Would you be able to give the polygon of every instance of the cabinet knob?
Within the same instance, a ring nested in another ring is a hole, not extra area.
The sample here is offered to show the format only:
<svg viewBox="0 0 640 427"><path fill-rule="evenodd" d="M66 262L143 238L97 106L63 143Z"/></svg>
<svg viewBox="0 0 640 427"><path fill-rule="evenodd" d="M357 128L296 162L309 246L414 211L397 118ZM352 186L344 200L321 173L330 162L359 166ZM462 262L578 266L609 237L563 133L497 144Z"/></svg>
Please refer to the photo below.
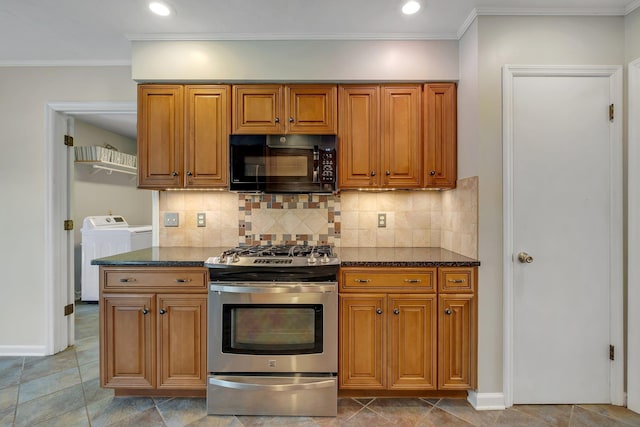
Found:
<svg viewBox="0 0 640 427"><path fill-rule="evenodd" d="M187 171L186 175L189 176L193 176L193 173L191 171Z"/></svg>
<svg viewBox="0 0 640 427"><path fill-rule="evenodd" d="M393 310L393 312L395 315L399 315L400 314L400 310L396 308L396 309Z"/></svg>
<svg viewBox="0 0 640 427"><path fill-rule="evenodd" d="M431 170L429 173L430 176L434 176L436 173L436 171L435 170Z"/></svg>
<svg viewBox="0 0 640 427"><path fill-rule="evenodd" d="M275 117L274 121L275 123L279 123L280 121L279 117Z"/></svg>
<svg viewBox="0 0 640 427"><path fill-rule="evenodd" d="M292 123L294 122L294 118L293 117L289 117L289 122Z"/></svg>
<svg viewBox="0 0 640 427"><path fill-rule="evenodd" d="M166 313L166 310L164 309L160 309L159 312L162 316L163 315Z"/></svg>
<svg viewBox="0 0 640 427"><path fill-rule="evenodd" d="M447 315L451 315L452 312L450 308L446 308L448 309L445 309L445 314Z"/></svg>
<svg viewBox="0 0 640 427"><path fill-rule="evenodd" d="M170 174L175 177L176 176L178 176L178 173L175 171L174 171Z"/></svg>
<svg viewBox="0 0 640 427"><path fill-rule="evenodd" d="M142 311L143 315L147 315L149 312L149 311L145 306Z"/></svg>
<svg viewBox="0 0 640 427"><path fill-rule="evenodd" d="M391 174L389 170L386 170L385 173L386 176L389 176Z"/></svg>
<svg viewBox="0 0 640 427"><path fill-rule="evenodd" d="M370 175L372 176L376 176L376 172L375 171L371 171Z"/></svg>
<svg viewBox="0 0 640 427"><path fill-rule="evenodd" d="M377 314L382 314L382 312L383 312L381 308L377 308L376 311Z"/></svg>

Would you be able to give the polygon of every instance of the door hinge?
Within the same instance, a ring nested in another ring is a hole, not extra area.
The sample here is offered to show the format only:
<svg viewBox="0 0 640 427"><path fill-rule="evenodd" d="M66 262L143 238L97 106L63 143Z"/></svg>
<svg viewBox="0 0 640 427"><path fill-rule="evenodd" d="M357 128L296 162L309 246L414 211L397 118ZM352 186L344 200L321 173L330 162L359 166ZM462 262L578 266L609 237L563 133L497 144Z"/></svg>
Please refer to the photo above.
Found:
<svg viewBox="0 0 640 427"><path fill-rule="evenodd" d="M614 120L614 104L610 104L609 109L609 120L612 121Z"/></svg>
<svg viewBox="0 0 640 427"><path fill-rule="evenodd" d="M73 147L74 145L74 141L73 136L67 135L65 135L64 138L64 144L69 147Z"/></svg>
<svg viewBox="0 0 640 427"><path fill-rule="evenodd" d="M609 358L611 361L615 360L615 347L612 345L610 345L609 348Z"/></svg>
<svg viewBox="0 0 640 427"><path fill-rule="evenodd" d="M73 220L65 220L64 223L64 230L66 231L70 231L74 229L74 224Z"/></svg>
<svg viewBox="0 0 640 427"><path fill-rule="evenodd" d="M67 316L73 313L74 313L74 304L69 304L64 307L64 315Z"/></svg>

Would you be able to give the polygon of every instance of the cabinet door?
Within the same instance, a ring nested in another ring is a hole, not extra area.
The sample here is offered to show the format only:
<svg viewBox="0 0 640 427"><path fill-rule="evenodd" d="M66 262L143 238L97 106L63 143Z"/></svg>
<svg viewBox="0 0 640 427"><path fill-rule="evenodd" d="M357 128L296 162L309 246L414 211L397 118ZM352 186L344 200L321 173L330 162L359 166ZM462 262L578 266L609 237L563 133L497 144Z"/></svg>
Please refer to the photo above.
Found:
<svg viewBox="0 0 640 427"><path fill-rule="evenodd" d="M435 294L427 295L403 295L397 294L388 296L389 340L389 389L413 389L432 390L436 388L437 356L437 335L436 298Z"/></svg>
<svg viewBox="0 0 640 427"><path fill-rule="evenodd" d="M338 149L339 157L339 189L353 188L378 187L380 172L379 167L380 149L379 140L379 121L380 117L379 100L379 87L374 85L341 85L339 89L339 133Z"/></svg>
<svg viewBox="0 0 640 427"><path fill-rule="evenodd" d="M339 387L343 389L369 389L380 390L386 387L386 356L383 350L386 346L385 337L386 332L385 321L386 297L380 294L366 295L352 295L339 295L341 320L339 336Z"/></svg>
<svg viewBox="0 0 640 427"><path fill-rule="evenodd" d="M150 189L182 186L182 178L183 104L183 87L179 85L139 85L138 90L138 187Z"/></svg>
<svg viewBox="0 0 640 427"><path fill-rule="evenodd" d="M476 363L477 341L475 300L473 295L450 294L450 295L439 295L438 313L438 358L439 362L438 381L438 388L444 390L475 389L476 379Z"/></svg>
<svg viewBox="0 0 640 427"><path fill-rule="evenodd" d="M150 294L133 295L129 294L103 294L100 307L101 370L101 386L111 388L155 388L155 326L152 320L155 312L154 296Z"/></svg>
<svg viewBox="0 0 640 427"><path fill-rule="evenodd" d="M285 87L286 110L287 132L297 134L336 134L337 87L334 85L290 85Z"/></svg>
<svg viewBox="0 0 640 427"><path fill-rule="evenodd" d="M185 187L192 188L226 187L228 183L228 137L230 125L230 110L231 106L230 87L223 85L194 85L185 87L186 109L186 120L184 168L185 172Z"/></svg>
<svg viewBox="0 0 640 427"><path fill-rule="evenodd" d="M415 188L421 186L422 164L423 153L422 149L421 106L421 85L387 85L382 87L382 138L381 142L382 152L382 179L381 183L382 187L399 188Z"/></svg>
<svg viewBox="0 0 640 427"><path fill-rule="evenodd" d="M284 120L281 116L283 110L282 99L282 85L233 85L233 97L232 132L235 134L278 134L284 132Z"/></svg>
<svg viewBox="0 0 640 427"><path fill-rule="evenodd" d="M180 295L162 294L157 296L158 302L158 314L157 318L159 335L158 342L159 367L158 372L158 388L170 388L174 389L185 388L191 389L198 388L206 388L206 363L207 295Z"/></svg>
<svg viewBox="0 0 640 427"><path fill-rule="evenodd" d="M424 160L425 186L431 188L455 188L457 176L457 151L456 106L457 100L455 83L440 83L436 84L425 84L424 89L424 134L425 156Z"/></svg>

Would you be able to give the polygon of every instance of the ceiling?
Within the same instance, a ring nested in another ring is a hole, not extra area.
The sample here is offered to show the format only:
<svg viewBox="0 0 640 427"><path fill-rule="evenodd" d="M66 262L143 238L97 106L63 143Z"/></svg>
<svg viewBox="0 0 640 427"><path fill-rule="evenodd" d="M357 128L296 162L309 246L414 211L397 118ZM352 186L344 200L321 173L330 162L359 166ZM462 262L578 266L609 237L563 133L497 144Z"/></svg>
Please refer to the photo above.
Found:
<svg viewBox="0 0 640 427"><path fill-rule="evenodd" d="M423 7L416 15L403 16L400 10L403 0L166 0L177 13L169 17L160 17L149 13L147 0L1 0L0 8L0 66L47 65L131 65L131 40L213 40L356 39L458 39L476 15L626 15L640 6L640 0L419 0ZM84 121L92 120L89 116L83 116Z"/></svg>

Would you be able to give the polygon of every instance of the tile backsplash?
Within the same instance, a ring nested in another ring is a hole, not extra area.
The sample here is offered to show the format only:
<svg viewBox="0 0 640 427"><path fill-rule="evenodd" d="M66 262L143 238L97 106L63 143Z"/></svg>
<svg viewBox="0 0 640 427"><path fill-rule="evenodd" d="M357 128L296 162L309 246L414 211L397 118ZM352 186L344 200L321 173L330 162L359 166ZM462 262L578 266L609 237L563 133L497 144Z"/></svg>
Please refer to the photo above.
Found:
<svg viewBox="0 0 640 427"><path fill-rule="evenodd" d="M470 257L477 257L477 244L478 178L459 179L457 189L440 192L430 191L388 191L384 192L344 191L336 195L280 194L239 194L226 192L162 191L159 198L160 229L159 234L160 246L229 246L278 243L315 244L328 244L347 247L442 247ZM164 212L177 212L179 216L179 227L163 227ZM196 216L199 211L206 214L206 227L196 227ZM386 214L386 227L378 227L378 216L381 212Z"/></svg>

